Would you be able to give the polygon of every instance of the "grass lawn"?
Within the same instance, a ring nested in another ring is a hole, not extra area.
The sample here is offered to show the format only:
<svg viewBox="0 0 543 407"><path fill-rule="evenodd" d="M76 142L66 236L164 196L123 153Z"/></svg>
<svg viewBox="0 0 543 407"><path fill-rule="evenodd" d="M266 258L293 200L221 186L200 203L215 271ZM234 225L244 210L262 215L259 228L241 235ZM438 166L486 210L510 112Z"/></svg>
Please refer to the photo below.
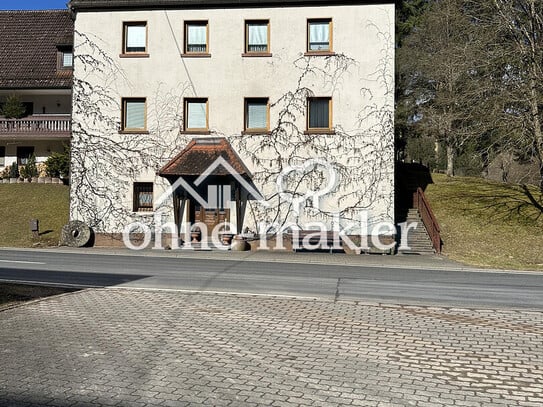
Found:
<svg viewBox="0 0 543 407"><path fill-rule="evenodd" d="M492 182L478 178L460 177L447 177L441 174L432 174L434 184L428 185L426 193L442 230L443 254L452 259L478 266L495 268L543 270L543 197L538 188Z"/></svg>
<svg viewBox="0 0 543 407"><path fill-rule="evenodd" d="M54 246L58 245L61 227L68 222L69 212L69 187L63 185L49 184L33 184L0 184L0 247L31 247L38 243L44 246ZM39 219L40 237L37 239L33 238L28 224L31 219Z"/></svg>

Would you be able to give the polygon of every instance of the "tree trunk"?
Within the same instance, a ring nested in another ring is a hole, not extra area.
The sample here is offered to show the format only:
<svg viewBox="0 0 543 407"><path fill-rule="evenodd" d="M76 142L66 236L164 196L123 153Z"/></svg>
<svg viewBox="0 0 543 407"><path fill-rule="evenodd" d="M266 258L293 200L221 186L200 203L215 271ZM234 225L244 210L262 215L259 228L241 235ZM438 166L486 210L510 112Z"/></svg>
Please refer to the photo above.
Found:
<svg viewBox="0 0 543 407"><path fill-rule="evenodd" d="M451 145L447 145L446 149L447 159L447 166L446 175L450 177L454 176L454 149Z"/></svg>
<svg viewBox="0 0 543 407"><path fill-rule="evenodd" d="M538 35L536 32L538 26L536 22L538 17L535 6L535 0L530 0L530 27L529 36L531 71L530 84L530 101L532 121L537 156L540 168L540 188L543 193L543 132L541 126L541 122L539 106L538 84L540 80L539 73L540 61L536 46L538 39Z"/></svg>

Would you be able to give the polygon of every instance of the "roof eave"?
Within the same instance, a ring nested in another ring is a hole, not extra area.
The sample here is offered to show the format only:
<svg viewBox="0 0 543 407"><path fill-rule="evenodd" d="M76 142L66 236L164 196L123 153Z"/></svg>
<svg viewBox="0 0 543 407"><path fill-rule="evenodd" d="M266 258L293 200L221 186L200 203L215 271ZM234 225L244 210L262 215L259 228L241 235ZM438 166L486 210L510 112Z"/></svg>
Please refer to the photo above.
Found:
<svg viewBox="0 0 543 407"><path fill-rule="evenodd" d="M123 1L107 0L71 0L67 6L74 12L110 10L151 10L155 9L218 8L240 8L263 7L327 6L350 5L381 4L393 4L395 0L239 0L235 1L229 0L180 0L176 1L168 0L135 0L128 3Z"/></svg>

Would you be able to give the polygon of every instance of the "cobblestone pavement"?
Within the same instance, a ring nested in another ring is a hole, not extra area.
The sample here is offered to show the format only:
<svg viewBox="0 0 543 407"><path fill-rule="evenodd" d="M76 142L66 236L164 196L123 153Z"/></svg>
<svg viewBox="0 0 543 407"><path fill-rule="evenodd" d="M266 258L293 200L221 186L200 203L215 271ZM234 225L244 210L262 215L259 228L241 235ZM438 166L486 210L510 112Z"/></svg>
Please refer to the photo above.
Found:
<svg viewBox="0 0 543 407"><path fill-rule="evenodd" d="M309 405L316 406L543 406L543 313L530 311L480 310L406 306L378 306L341 302L272 297L260 297L114 289L98 289L54 297L0 312L0 406L114 406L256 405L287 406Z"/></svg>

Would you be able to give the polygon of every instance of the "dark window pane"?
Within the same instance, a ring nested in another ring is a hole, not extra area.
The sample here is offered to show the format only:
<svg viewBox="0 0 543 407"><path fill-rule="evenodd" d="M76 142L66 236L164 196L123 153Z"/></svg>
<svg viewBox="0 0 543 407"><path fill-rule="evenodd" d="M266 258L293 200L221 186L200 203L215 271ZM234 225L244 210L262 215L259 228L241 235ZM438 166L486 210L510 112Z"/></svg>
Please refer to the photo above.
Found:
<svg viewBox="0 0 543 407"><path fill-rule="evenodd" d="M309 128L329 128L329 99L310 99L309 104Z"/></svg>
<svg viewBox="0 0 543 407"><path fill-rule="evenodd" d="M28 159L34 154L34 147L17 147L17 161L19 165L25 165L28 163Z"/></svg>

